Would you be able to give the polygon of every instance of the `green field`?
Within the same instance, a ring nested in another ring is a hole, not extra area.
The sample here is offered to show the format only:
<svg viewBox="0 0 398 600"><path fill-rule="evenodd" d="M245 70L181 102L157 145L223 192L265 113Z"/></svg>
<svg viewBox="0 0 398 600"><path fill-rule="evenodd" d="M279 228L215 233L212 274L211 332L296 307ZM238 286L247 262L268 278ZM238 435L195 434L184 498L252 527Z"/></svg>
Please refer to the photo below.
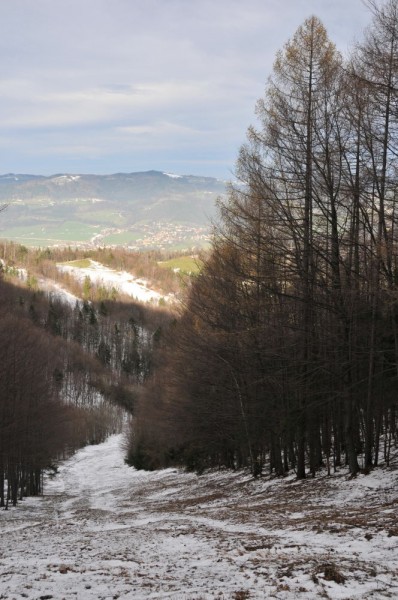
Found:
<svg viewBox="0 0 398 600"><path fill-rule="evenodd" d="M91 267L91 260L89 259L79 259L77 260L69 261L59 264L66 265L78 268L87 268Z"/></svg>
<svg viewBox="0 0 398 600"><path fill-rule="evenodd" d="M75 242L89 242L92 237L99 231L98 227L81 223L74 221L65 221L65 222L23 226L11 227L0 231L0 238L14 241L29 246L49 246L61 243L69 242L73 244Z"/></svg>
<svg viewBox="0 0 398 600"><path fill-rule="evenodd" d="M195 274L199 273L202 267L202 262L198 258L190 256L181 256L166 261L162 261L157 264L163 268L174 270L178 270L182 273L189 274Z"/></svg>
<svg viewBox="0 0 398 600"><path fill-rule="evenodd" d="M127 231L123 231L125 232L110 234L103 237L100 244L107 245L126 245L134 243L138 239L143 235L136 232Z"/></svg>
<svg viewBox="0 0 398 600"><path fill-rule="evenodd" d="M100 207L95 204L90 206L85 205L83 206L78 206L75 210L76 217L82 220L93 223L93 217L96 223L110 227L126 227L128 221L125 215L119 212Z"/></svg>

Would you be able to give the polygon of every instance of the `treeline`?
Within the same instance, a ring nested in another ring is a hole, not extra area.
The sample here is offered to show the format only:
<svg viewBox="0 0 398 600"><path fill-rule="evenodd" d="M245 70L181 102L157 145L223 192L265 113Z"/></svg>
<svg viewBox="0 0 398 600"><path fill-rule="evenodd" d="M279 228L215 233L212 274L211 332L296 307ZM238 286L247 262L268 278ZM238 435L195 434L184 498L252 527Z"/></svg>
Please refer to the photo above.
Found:
<svg viewBox="0 0 398 600"><path fill-rule="evenodd" d="M278 476L294 468L300 479L326 465L329 472L346 463L352 475L377 465L382 460L389 464L391 449L397 442L398 327L397 195L398 189L398 2L391 0L382 7L373 6L373 21L363 40L346 60L340 56L317 17L308 18L276 56L273 74L257 107L260 126L249 130L247 143L242 147L237 164L238 183L230 188L228 200L220 204L221 225L215 231L212 254L189 292L185 312L157 357L158 367L137 404L128 460L137 467L152 468L178 463L199 470L212 466L249 467L256 476L267 467Z"/></svg>
<svg viewBox="0 0 398 600"><path fill-rule="evenodd" d="M74 307L54 296L12 277L13 284L0 277L0 506L15 505L20 497L41 493L44 471L83 445L102 442L109 434L121 431L124 422L133 409L135 390L150 374L152 348L161 337L164 324L171 319L169 313L134 303L103 301L99 302L77 301Z"/></svg>

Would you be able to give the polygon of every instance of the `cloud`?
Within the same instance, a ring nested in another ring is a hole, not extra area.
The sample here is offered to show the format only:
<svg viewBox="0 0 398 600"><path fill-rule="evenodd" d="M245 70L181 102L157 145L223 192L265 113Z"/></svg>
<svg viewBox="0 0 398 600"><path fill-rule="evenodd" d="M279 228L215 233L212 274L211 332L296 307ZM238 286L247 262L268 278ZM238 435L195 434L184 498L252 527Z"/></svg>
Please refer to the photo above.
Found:
<svg viewBox="0 0 398 600"><path fill-rule="evenodd" d="M210 100L211 91L206 83L194 82L157 82L141 84L134 86L121 86L116 90L108 87L82 88L78 90L44 91L25 81L5 82L0 86L0 108L2 112L2 126L15 128L44 127L55 126L60 127L109 122L116 120L122 121L132 115L152 113L159 114L163 111L188 106L192 107ZM20 111L23 105L25 111Z"/></svg>
<svg viewBox="0 0 398 600"><path fill-rule="evenodd" d="M266 80L271 71L276 50L282 46L306 17L313 13L323 19L337 45L343 50L369 19L361 0L263 0L198 0L194 3L183 0L13 0L2 5L3 28L0 45L3 60L0 76L0 133L4 139L13 139L13 153L7 153L2 168L11 171L33 168L37 172L66 170L65 155L73 156L77 164L81 158L81 171L95 166L105 172L118 162L127 165L132 156L146 156L147 168L152 168L151 160L180 161L182 166L188 163L199 164L205 152L212 165L229 163L233 169L233 157L244 138L247 126L254 121L254 104L263 93ZM86 162L94 149L102 164Z"/></svg>

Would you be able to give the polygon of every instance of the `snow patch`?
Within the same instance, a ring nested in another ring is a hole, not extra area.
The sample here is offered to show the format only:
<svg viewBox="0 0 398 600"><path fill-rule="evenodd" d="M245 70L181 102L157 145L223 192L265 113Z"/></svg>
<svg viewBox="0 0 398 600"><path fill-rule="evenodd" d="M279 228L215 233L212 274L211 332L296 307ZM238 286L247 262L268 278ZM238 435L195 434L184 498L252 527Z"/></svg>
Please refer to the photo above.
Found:
<svg viewBox="0 0 398 600"><path fill-rule="evenodd" d="M171 173L168 173L164 172L163 174L169 177L169 178L176 179L182 178L182 176L180 175L175 174Z"/></svg>
<svg viewBox="0 0 398 600"><path fill-rule="evenodd" d="M103 285L109 287L113 287L119 292L126 294L143 303L154 303L158 304L161 299L168 301L172 301L172 296L165 296L147 287L147 281L141 279L135 278L132 274L125 271L116 271L101 264L95 261L91 261L90 267L82 268L60 263L57 267L61 271L69 273L79 281L83 282L87 276L95 285Z"/></svg>

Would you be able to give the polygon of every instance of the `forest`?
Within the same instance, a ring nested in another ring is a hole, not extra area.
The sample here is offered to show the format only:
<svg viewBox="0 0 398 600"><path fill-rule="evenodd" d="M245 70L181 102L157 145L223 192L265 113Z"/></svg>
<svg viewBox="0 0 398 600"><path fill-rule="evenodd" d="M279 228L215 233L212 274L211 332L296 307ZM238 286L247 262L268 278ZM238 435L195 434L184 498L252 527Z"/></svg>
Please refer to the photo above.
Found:
<svg viewBox="0 0 398 600"><path fill-rule="evenodd" d="M345 58L338 52L317 16L309 17L276 55L273 72L256 107L258 125L249 128L246 143L241 147L236 166L237 183L230 186L227 199L219 202L220 219L214 230L212 250L188 292L181 318L162 340L153 357L156 366L137 397L128 460L138 468L154 469L177 464L200 472L210 467L247 468L257 477L266 471L279 477L293 469L300 480L324 467L328 474L346 464L352 476L361 471L366 473L382 461L388 466L392 450L397 444L398 322L397 202L398 182L398 2L390 0L382 6L370 1L374 19L362 39Z"/></svg>

